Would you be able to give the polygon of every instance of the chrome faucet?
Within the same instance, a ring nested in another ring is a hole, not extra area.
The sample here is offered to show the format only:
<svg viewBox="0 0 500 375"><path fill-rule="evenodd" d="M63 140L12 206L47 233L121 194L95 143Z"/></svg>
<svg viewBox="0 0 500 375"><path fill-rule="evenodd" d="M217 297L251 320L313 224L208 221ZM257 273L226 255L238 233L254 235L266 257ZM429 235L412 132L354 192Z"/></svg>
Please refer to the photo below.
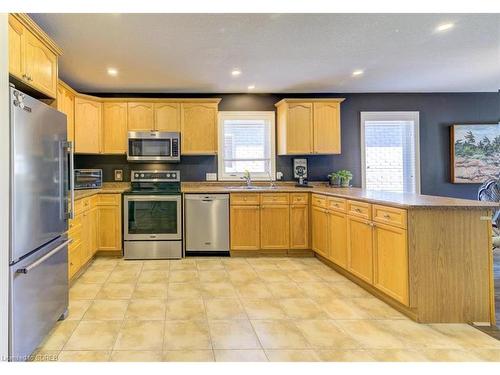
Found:
<svg viewBox="0 0 500 375"><path fill-rule="evenodd" d="M243 179L245 180L247 188L250 188L252 185L251 176L249 171L247 170L245 170L243 175Z"/></svg>

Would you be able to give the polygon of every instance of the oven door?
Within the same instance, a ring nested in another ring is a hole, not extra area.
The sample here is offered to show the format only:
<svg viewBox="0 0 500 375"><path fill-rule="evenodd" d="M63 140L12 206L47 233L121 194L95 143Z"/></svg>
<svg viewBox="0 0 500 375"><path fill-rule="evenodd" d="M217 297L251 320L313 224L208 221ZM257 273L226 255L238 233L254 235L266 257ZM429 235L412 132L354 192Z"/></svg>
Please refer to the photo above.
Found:
<svg viewBox="0 0 500 375"><path fill-rule="evenodd" d="M129 132L128 137L127 160L134 162L154 161L159 162L176 162L180 161L178 149L178 136L176 133L166 132Z"/></svg>
<svg viewBox="0 0 500 375"><path fill-rule="evenodd" d="M181 216L181 195L124 195L124 240L178 240L182 239Z"/></svg>

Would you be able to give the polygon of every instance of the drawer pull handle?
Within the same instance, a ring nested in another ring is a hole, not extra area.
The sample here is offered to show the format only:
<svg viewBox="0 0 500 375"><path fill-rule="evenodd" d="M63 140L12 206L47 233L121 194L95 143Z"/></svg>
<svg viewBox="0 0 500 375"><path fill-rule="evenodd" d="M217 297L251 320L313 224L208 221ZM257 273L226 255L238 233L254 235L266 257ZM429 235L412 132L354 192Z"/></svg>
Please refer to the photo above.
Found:
<svg viewBox="0 0 500 375"><path fill-rule="evenodd" d="M384 214L383 217L387 219L390 219L392 217L388 214Z"/></svg>
<svg viewBox="0 0 500 375"><path fill-rule="evenodd" d="M361 209L357 208L355 208L355 211L359 213L360 211L361 213Z"/></svg>

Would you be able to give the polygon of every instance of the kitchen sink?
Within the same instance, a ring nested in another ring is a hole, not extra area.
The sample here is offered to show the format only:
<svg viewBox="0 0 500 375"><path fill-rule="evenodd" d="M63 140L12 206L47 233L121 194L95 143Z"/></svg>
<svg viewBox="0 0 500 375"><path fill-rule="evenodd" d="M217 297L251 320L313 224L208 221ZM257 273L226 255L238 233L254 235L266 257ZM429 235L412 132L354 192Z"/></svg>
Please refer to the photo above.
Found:
<svg viewBox="0 0 500 375"><path fill-rule="evenodd" d="M228 186L227 189L232 190L264 190L275 189L278 187L274 186L275 187L267 186Z"/></svg>

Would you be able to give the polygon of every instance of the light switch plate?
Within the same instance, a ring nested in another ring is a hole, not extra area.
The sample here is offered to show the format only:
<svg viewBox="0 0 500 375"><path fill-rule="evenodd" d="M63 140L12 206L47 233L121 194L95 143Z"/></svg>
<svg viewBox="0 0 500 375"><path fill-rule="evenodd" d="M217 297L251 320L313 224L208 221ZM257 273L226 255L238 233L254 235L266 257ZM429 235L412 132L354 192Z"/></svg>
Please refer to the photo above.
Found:
<svg viewBox="0 0 500 375"><path fill-rule="evenodd" d="M206 173L206 181L217 181L217 173Z"/></svg>
<svg viewBox="0 0 500 375"><path fill-rule="evenodd" d="M276 173L276 179L278 180L282 180L283 176L283 173L279 171L277 172Z"/></svg>

